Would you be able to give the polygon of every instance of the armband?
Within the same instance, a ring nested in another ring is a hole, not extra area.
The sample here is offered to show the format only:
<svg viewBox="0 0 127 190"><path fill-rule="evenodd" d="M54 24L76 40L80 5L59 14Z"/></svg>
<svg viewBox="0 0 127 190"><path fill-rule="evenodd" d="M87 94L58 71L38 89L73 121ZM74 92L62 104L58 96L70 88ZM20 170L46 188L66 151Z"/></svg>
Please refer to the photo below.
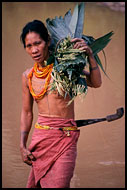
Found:
<svg viewBox="0 0 127 190"><path fill-rule="evenodd" d="M98 68L98 66L94 67L90 67L90 71L93 70L99 69Z"/></svg>

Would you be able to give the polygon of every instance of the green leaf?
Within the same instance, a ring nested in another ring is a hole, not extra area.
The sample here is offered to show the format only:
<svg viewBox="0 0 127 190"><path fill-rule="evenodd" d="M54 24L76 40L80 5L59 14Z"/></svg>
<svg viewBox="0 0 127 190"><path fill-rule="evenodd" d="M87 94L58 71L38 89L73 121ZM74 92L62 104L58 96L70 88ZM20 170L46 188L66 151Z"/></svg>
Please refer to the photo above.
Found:
<svg viewBox="0 0 127 190"><path fill-rule="evenodd" d="M111 39L110 38L114 33L113 32L109 32L109 33L99 38L92 42L89 46L90 46L92 50L94 55L98 53L107 46L107 45Z"/></svg>
<svg viewBox="0 0 127 190"><path fill-rule="evenodd" d="M89 45L96 40L91 36L87 36L83 34L82 35L82 40L83 38L85 42Z"/></svg>
<svg viewBox="0 0 127 190"><path fill-rule="evenodd" d="M52 55L48 58L47 63L47 65L49 65L53 63L54 63L55 59L54 55Z"/></svg>
<svg viewBox="0 0 127 190"><path fill-rule="evenodd" d="M94 55L94 57L100 67L105 74L106 75L107 75L100 60L98 55L96 55L98 54Z"/></svg>
<svg viewBox="0 0 127 190"><path fill-rule="evenodd" d="M70 10L65 14L64 19L66 26L68 26L71 20L72 15L71 14L71 10Z"/></svg>
<svg viewBox="0 0 127 190"><path fill-rule="evenodd" d="M67 70L68 76L69 76L69 80L71 80L72 76L72 70Z"/></svg>
<svg viewBox="0 0 127 190"><path fill-rule="evenodd" d="M68 36L69 35L71 35L71 32L68 26L67 28L63 18L61 17L57 18L59 17L54 17L56 18L51 20L49 19L50 18L46 19L46 23L48 31L50 32L51 36L55 42L55 44L61 39L62 39Z"/></svg>
<svg viewBox="0 0 127 190"><path fill-rule="evenodd" d="M82 37L84 22L84 9L85 5L83 1L82 3L79 4L78 9L79 10L78 13L78 18L77 22L76 29L74 37L77 38L81 38Z"/></svg>
<svg viewBox="0 0 127 190"><path fill-rule="evenodd" d="M71 20L69 24L69 27L72 33L72 36L71 37L73 38L75 34L76 28L78 17L78 3L75 7L73 14L71 18Z"/></svg>

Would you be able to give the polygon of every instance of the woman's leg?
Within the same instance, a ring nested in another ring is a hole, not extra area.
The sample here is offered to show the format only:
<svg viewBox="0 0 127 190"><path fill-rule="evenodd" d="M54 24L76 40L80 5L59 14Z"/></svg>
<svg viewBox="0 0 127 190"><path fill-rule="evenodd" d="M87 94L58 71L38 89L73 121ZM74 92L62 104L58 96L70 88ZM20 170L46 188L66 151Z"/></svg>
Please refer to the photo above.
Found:
<svg viewBox="0 0 127 190"><path fill-rule="evenodd" d="M40 188L40 186L36 185L35 184L35 178L33 168L32 166L31 169L28 179L27 183L26 188Z"/></svg>
<svg viewBox="0 0 127 190"><path fill-rule="evenodd" d="M57 159L50 169L49 169L44 177L40 179L40 184L42 188L68 188L70 187L70 183L72 176L73 178L74 167L75 169L76 154L77 156L76 144L74 144Z"/></svg>

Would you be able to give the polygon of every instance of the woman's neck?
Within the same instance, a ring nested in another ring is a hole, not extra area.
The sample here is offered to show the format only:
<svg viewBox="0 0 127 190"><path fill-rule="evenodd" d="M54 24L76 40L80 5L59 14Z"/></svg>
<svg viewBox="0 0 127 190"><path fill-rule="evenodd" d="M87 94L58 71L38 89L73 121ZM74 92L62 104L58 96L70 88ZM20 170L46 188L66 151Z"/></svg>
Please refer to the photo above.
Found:
<svg viewBox="0 0 127 190"><path fill-rule="evenodd" d="M47 61L49 57L49 53L48 51L47 55L43 61L38 63L38 62L36 63L40 66L38 67L45 67L46 65L46 61Z"/></svg>

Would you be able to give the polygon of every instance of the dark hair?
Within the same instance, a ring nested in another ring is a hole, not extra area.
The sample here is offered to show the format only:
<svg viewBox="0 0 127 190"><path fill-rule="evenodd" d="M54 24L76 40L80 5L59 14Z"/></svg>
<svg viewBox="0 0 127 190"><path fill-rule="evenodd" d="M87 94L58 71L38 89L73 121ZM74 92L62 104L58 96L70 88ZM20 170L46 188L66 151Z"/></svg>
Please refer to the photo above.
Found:
<svg viewBox="0 0 127 190"><path fill-rule="evenodd" d="M22 31L22 33L20 37L20 39L24 46L24 48L26 47L25 42L26 35L30 32L35 32L39 34L42 39L46 42L50 41L49 40L49 36L48 31L43 22L42 22L38 20L33 20L32 22L28 22L24 27Z"/></svg>

